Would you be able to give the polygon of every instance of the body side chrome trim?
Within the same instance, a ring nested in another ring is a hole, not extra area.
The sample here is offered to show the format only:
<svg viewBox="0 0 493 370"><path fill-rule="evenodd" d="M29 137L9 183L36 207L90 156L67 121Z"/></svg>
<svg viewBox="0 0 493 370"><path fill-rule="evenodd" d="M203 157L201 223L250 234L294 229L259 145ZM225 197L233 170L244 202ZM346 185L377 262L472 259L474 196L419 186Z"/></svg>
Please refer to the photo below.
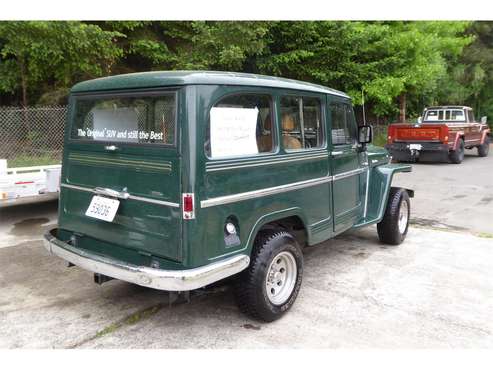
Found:
<svg viewBox="0 0 493 370"><path fill-rule="evenodd" d="M336 181L340 179L346 178L354 175L359 174L365 171L367 169L365 168L360 168L353 170L349 171L334 175L334 181Z"/></svg>
<svg viewBox="0 0 493 370"><path fill-rule="evenodd" d="M325 151L318 151L316 152L291 154L287 154L280 156L279 155L273 156L253 158L245 158L225 161L221 161L207 162L206 165L207 168L222 166L239 165L249 163L256 163L270 161L281 161L290 160L296 158L314 157L315 156L325 155L328 156L328 153Z"/></svg>
<svg viewBox="0 0 493 370"><path fill-rule="evenodd" d="M239 201L251 199L299 189L318 185L341 179L362 173L367 169L365 168L360 168L332 176L328 176L299 182L291 183L273 187L255 190L242 193L223 196L208 199L200 201L201 208L205 208L225 204L233 203Z"/></svg>
<svg viewBox="0 0 493 370"><path fill-rule="evenodd" d="M255 157L243 158L219 159L213 159L206 163L206 166L222 165L226 165L240 163L261 161L268 160L280 160L288 158L304 156L310 156L322 154L329 154L326 149L319 149L315 150L312 150L287 153L280 155L278 153L274 153L265 155L259 155Z"/></svg>
<svg viewBox="0 0 493 370"><path fill-rule="evenodd" d="M281 164L294 162L299 161L305 161L310 160L327 158L328 154L320 154L322 155L311 156L307 156L289 159L279 160L264 161L260 161L248 163L249 162L221 166L207 167L206 172L211 172L227 170L232 169L236 169L248 167L254 167L268 165Z"/></svg>
<svg viewBox="0 0 493 370"><path fill-rule="evenodd" d="M83 269L143 286L161 290L174 291L186 291L200 288L233 275L248 267L250 260L249 255L241 254L196 268L181 270L166 270L134 265L118 260L94 254L74 247L56 238L53 234L54 229L44 234L44 246L51 253Z"/></svg>
<svg viewBox="0 0 493 370"><path fill-rule="evenodd" d="M259 197L301 189L307 187L324 184L332 181L332 176L328 176L319 178L297 182L273 187L250 191L242 193L223 196L200 201L201 208L205 208L218 205L231 203L244 200L257 198Z"/></svg>
<svg viewBox="0 0 493 370"><path fill-rule="evenodd" d="M181 204L165 201L159 200L143 197L132 195L129 194L127 198L125 199L130 199L132 200L145 202L155 204L179 208ZM61 187L63 187L68 188L76 190L83 191L95 194L97 195L98 191L94 189L79 186L68 184L61 183Z"/></svg>

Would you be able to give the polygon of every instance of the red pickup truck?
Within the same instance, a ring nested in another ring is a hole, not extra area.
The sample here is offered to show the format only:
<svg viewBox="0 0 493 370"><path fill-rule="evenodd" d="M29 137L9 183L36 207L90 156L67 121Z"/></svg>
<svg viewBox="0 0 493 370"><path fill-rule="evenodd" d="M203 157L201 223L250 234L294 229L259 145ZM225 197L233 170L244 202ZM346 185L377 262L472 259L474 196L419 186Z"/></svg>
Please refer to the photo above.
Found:
<svg viewBox="0 0 493 370"><path fill-rule="evenodd" d="M472 108L464 106L436 106L425 108L422 116L418 120L418 124L404 123L389 124L386 148L390 153L393 159L399 161L415 161L420 160L443 161L449 161L457 164L461 163L464 157L464 150L476 147L480 158L488 155L490 143L490 130L486 122L486 117L482 117L481 122L475 120Z"/></svg>

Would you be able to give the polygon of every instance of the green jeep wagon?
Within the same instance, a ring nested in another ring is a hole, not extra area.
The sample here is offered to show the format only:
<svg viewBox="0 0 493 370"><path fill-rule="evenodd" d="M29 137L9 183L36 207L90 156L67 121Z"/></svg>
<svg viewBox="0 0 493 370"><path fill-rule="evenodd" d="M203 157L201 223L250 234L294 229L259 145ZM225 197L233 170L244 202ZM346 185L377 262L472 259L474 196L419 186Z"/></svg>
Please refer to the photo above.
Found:
<svg viewBox="0 0 493 370"><path fill-rule="evenodd" d="M114 278L152 288L170 291L190 291L232 276L239 308L259 320L274 321L293 305L301 285L303 269L303 247L320 243L350 229L376 223L381 242L399 245L404 239L408 230L411 190L391 187L393 173L412 171L409 165L391 164L386 150L369 145L372 130L370 126L357 127L350 98L344 93L321 86L287 79L240 73L175 71L128 74L82 82L72 87L65 136L58 227L45 235L45 246L52 253L75 265L95 273L95 280L100 283Z"/></svg>

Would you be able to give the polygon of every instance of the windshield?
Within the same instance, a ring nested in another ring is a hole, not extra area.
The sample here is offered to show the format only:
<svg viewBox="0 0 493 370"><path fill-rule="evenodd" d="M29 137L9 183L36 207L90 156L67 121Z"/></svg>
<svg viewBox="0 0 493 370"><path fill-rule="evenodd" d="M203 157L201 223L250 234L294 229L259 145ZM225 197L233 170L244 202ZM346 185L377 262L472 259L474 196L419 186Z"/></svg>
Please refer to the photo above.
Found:
<svg viewBox="0 0 493 370"><path fill-rule="evenodd" d="M77 140L132 143L149 143L173 145L175 140L176 94L172 92L158 95L111 96L87 97L76 97L71 134L71 138Z"/></svg>
<svg viewBox="0 0 493 370"><path fill-rule="evenodd" d="M465 117L464 110L458 109L433 109L427 111L424 118L423 122L438 122L443 121L454 122L465 122Z"/></svg>

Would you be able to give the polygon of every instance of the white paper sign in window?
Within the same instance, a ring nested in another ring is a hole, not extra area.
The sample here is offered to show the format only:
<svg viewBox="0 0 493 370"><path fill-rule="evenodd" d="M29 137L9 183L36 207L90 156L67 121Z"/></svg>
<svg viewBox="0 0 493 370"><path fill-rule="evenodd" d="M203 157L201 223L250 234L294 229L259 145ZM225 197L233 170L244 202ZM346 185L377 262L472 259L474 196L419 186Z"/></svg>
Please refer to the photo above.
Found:
<svg viewBox="0 0 493 370"><path fill-rule="evenodd" d="M242 108L220 107L212 107L210 113L210 134L211 156L214 158L256 154L259 152L257 144L256 134L257 122L259 111L257 108Z"/></svg>

